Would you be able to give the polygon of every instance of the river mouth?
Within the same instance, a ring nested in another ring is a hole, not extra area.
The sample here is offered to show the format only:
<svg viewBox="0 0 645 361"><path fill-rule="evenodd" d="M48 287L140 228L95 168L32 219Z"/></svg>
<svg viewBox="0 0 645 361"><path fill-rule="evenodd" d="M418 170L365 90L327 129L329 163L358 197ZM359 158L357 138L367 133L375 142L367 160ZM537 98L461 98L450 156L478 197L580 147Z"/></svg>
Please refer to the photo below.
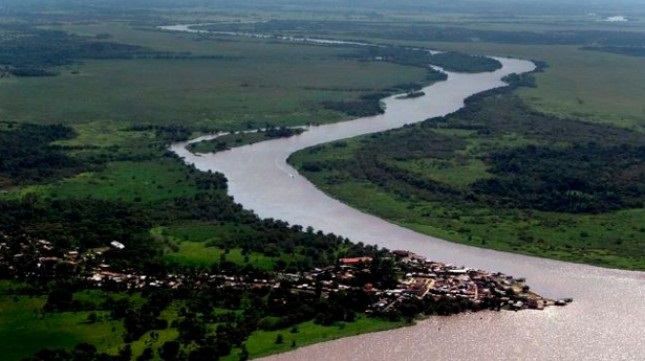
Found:
<svg viewBox="0 0 645 361"><path fill-rule="evenodd" d="M187 142L173 144L171 150L202 171L220 171L229 179L229 193L246 208L253 210L262 217L270 217L346 236L356 242L360 241L393 249L407 249L435 260L526 277L535 291L546 297L572 296L576 302L565 308L542 311L466 314L447 318L434 317L414 327L345 339L312 346L268 358L273 360L421 360L430 358L440 360L640 360L645 352L645 345L642 341L645 316L645 273L606 269L465 246L422 235L354 209L325 195L285 162L288 156L295 151L319 144L360 135L384 131L456 111L464 105L464 99L471 95L505 85L501 80L505 75L532 71L535 64L523 60L498 58L504 67L492 73L465 74L448 73L448 79L422 89L426 95L411 99L398 99L394 96L385 99L386 114L344 122L313 127L303 134L289 138L272 140L213 154L192 154L186 148Z"/></svg>

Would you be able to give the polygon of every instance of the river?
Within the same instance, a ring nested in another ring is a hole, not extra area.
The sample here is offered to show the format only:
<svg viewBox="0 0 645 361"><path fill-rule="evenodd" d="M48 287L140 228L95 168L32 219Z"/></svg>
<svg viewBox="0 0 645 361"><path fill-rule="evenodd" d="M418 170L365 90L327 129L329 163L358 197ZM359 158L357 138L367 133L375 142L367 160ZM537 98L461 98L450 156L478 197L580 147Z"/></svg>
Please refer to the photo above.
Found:
<svg viewBox="0 0 645 361"><path fill-rule="evenodd" d="M565 308L550 308L544 311L500 312L484 312L446 317L433 317L412 327L352 337L301 348L288 353L266 357L265 361L321 360L645 360L645 273L614 270L525 256L460 245L417 233L354 209L324 194L287 164L286 159L293 152L321 143L399 127L456 111L463 106L463 100L470 95L504 85L500 78L508 74L534 70L534 64L523 60L499 58L504 67L496 72L473 74L448 73L448 80L424 88L425 96L412 99L386 98L386 114L309 128L303 135L268 141L214 154L193 155L185 149L186 143L173 144L172 150L199 169L223 172L229 180L229 191L235 200L262 217L270 217L349 237L353 240L394 249L408 249L434 260L526 277L533 290L547 297L573 297L575 302Z"/></svg>

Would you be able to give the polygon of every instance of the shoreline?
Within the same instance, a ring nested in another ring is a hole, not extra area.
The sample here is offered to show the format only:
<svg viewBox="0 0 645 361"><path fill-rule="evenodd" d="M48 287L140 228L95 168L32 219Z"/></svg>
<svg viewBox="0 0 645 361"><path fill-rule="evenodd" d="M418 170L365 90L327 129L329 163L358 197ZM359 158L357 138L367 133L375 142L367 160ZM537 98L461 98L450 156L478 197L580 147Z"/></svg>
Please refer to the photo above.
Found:
<svg viewBox="0 0 645 361"><path fill-rule="evenodd" d="M513 73L524 73L534 69L534 64L527 61L502 59L504 67L501 71L472 75L449 73L448 80L423 89L429 96L399 101L386 97L387 110L384 115L318 127L298 137L268 141L222 153L197 157L182 149L179 143L171 148L188 163L192 163L200 170L220 171L229 179L229 193L246 208L263 217L275 218L346 236L355 241L362 241L393 249L407 249L436 259L483 269L492 269L527 277L535 290L548 297L556 297L566 293L577 301L565 310L553 308L542 312L460 314L446 318L433 318L420 322L417 326L347 338L315 345L270 357L265 360L328 360L343 359L350 352L360 352L361 359L380 360L400 359L403 347L407 358L430 354L439 359L491 359L510 360L521 359L528 354L540 355L541 360L559 360L566 357L574 359L601 360L612 359L617 344L623 350L645 351L638 337L621 337L619 343L615 337L597 338L599 333L640 335L641 324L635 320L645 316L638 297L645 289L642 278L645 273L603 268L467 246L420 234L352 208L326 195L301 176L285 162L291 153L314 145L364 134L375 133L454 112L464 106L463 100L471 95L502 86L501 77ZM456 334L464 341L458 350L453 347ZM500 342L499 334L514 335L506 342ZM427 343L427 336L432 336L433 342ZM584 340L598 340L591 345ZM289 180L290 172L296 176ZM628 315L624 310L633 310Z"/></svg>
<svg viewBox="0 0 645 361"><path fill-rule="evenodd" d="M409 326L416 326L418 322L430 320L438 316L429 315L420 315L409 324L401 324L393 323L391 327L386 327L382 329L361 331L351 335L334 335L323 340L299 345L293 349L274 352L258 355L256 359L265 359L282 355L292 354L295 351L315 345L320 345L335 341L352 337L363 336L376 333L382 333L385 331L391 331L402 328L409 328ZM192 153L188 146L204 140L212 140L226 134L218 133L199 137L185 142L173 144L170 148L173 152L182 158L186 161L186 157L182 157L178 149L185 150L192 154L193 157L202 157L208 154ZM403 93L404 98L403 101L413 101L418 98L422 98L427 96L425 91L435 84L431 84L414 93L420 95L411 97L405 97L405 93ZM389 99L400 99L401 94L393 94L381 100L382 101ZM269 143L275 140L267 140L262 142L250 144L256 146L260 145L263 143ZM485 313L493 313L485 311L476 312L470 311L465 311L466 314ZM438 317L449 319L456 315L449 315L445 317ZM509 86L504 81L499 87ZM351 120L342 122L335 123L335 125L353 121ZM302 134L293 136L292 138L298 138ZM553 305L554 301L550 301L549 305ZM250 148L244 145L240 148ZM478 92L472 95L480 93ZM284 163L288 166L288 163Z"/></svg>

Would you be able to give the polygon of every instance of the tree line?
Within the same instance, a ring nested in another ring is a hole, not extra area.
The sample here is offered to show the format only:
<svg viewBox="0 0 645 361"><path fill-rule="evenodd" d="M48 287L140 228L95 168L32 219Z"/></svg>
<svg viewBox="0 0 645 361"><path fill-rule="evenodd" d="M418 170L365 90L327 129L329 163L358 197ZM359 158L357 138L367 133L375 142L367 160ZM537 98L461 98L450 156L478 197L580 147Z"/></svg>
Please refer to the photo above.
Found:
<svg viewBox="0 0 645 361"><path fill-rule="evenodd" d="M50 144L55 141L70 139L76 136L74 130L66 126L60 125L42 125L20 124L9 122L3 122L4 130L0 129L0 170L0 179L5 178L6 185L18 185L44 181L54 178L58 178L76 173L84 168L82 164L68 155L57 146Z"/></svg>
<svg viewBox="0 0 645 361"><path fill-rule="evenodd" d="M29 25L7 24L0 26L4 36L0 41L0 65L4 65L4 71L15 76L24 77L31 77L54 76L58 75L56 67L74 64L86 59L220 59L224 60L239 59L235 57L217 55L195 56L188 52L155 51L145 47L108 41L104 33L96 37L78 36L61 31L41 29Z"/></svg>

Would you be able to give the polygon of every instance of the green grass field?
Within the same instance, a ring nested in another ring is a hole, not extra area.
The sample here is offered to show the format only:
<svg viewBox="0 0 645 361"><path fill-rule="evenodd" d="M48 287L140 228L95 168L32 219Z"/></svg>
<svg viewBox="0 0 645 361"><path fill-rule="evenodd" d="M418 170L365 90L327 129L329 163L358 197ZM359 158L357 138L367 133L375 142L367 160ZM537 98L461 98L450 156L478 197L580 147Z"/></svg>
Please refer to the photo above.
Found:
<svg viewBox="0 0 645 361"><path fill-rule="evenodd" d="M22 197L30 193L50 196L57 198L89 198L105 200L117 200L129 202L151 202L195 195L199 191L190 177L186 175L186 170L180 163L170 160L161 160L157 161L137 162L128 161L108 163L103 170L81 173L76 176L45 185L36 185L23 187L1 195L5 198Z"/></svg>
<svg viewBox="0 0 645 361"><path fill-rule="evenodd" d="M101 321L91 324L86 322L89 312L68 312L43 314L41 311L46 299L42 297L13 296L0 296L0 350L3 360L14 361L30 355L43 348L71 348L81 342L88 342L96 345L98 349L118 349L122 344L121 336L123 328L122 322L114 322L107 320L107 315L103 312L96 312Z"/></svg>
<svg viewBox="0 0 645 361"><path fill-rule="evenodd" d="M256 332L247 340L246 345L250 357L255 358L277 353L286 352L293 349L291 344L295 341L295 347L299 347L340 338L367 333L387 330L405 326L405 322L391 322L360 316L352 323L340 323L330 326L323 326L308 322L297 325L298 333L291 333L290 329L286 329L274 331L260 331ZM239 350L234 350L232 354L222 359L226 361L233 361L238 360ZM276 339L279 334L283 336L283 344L275 344Z"/></svg>
<svg viewBox="0 0 645 361"><path fill-rule="evenodd" d="M43 313L42 308L45 302L46 297L11 296L3 294L0 298L0 351L5 361L17 361L43 348L73 348L77 343L86 342L95 345L99 352L106 352L116 354L123 345L122 336L124 331L122 321L111 321L108 312L98 311L65 312ZM340 323L330 326L323 326L308 322L297 325L298 333L292 333L290 328L274 331L256 331L245 343L251 358L292 350L293 341L297 347L354 335L391 329L404 326L403 322L397 323L359 316L354 323ZM156 331L158 338L152 338L147 334L131 344L134 357L141 354L146 347L151 347L154 351L166 342L177 338L178 332L176 328L172 327ZM105 298L105 293L93 291L85 291L74 295L75 299L90 303L100 304ZM182 306L182 302L174 302L159 316L170 323L179 318L178 311ZM239 349L233 349L230 355L222 360L238 360ZM98 317L96 322L90 324L87 320L90 313L95 313ZM281 345L274 343L278 334L283 335L284 341ZM127 297L136 304L139 296L137 293ZM153 360L161 360L156 351ZM210 324L208 328L214 328L217 324ZM218 312L227 312L231 311L222 309ZM122 297L118 294L111 296Z"/></svg>
<svg viewBox="0 0 645 361"><path fill-rule="evenodd" d="M191 196L198 192L194 185L185 176L181 165L172 161L158 161L154 162L118 162L108 164L105 170L95 173L84 173L70 179L62 181L51 189L51 193L61 198L88 197L103 199L118 199L131 202L136 201L142 201L147 202L173 198L183 196Z"/></svg>
<svg viewBox="0 0 645 361"><path fill-rule="evenodd" d="M137 30L117 25L106 25L103 27L73 28L79 33L86 35L95 34L105 31L115 35L111 41L121 41L163 51L189 51L195 55L224 57L217 59L124 60L89 61L63 69L61 76L48 78L12 78L0 80L0 119L35 123L94 124L98 122L106 129L132 124L178 124L209 129L240 129L261 127L268 123L276 125L295 125L338 121L344 118L342 114L325 109L320 105L320 101L354 99L364 92L389 88L399 84L425 80L424 69L377 62L368 63L341 59L340 55L352 53L351 49L281 43L243 39L217 39L203 40L193 35Z"/></svg>
<svg viewBox="0 0 645 361"><path fill-rule="evenodd" d="M287 265L293 261L303 258L296 254L283 255L275 257L269 256L256 252L245 254L241 248L226 249L219 245L224 239L245 234L252 235L255 231L243 225L223 224L213 224L193 222L184 224L179 224L167 227L160 227L152 230L152 234L165 241L168 246L163 258L166 262L184 266L208 267L226 261L241 266L249 265L262 270L272 271L277 261L282 261Z"/></svg>
<svg viewBox="0 0 645 361"><path fill-rule="evenodd" d="M80 75L66 75L54 78L9 80L0 82L0 119L37 123L61 123L72 124L98 121L121 124L189 124L210 129L241 129L262 126L267 123L285 125L295 125L336 121L344 118L339 114L322 108L318 103L325 100L341 100L354 97L356 92L308 89L332 87L362 89L379 89L424 78L424 70L379 63L373 65L333 59L325 60L301 60L295 63L274 59L272 63L260 59L239 60L157 60L99 61L87 62Z"/></svg>
<svg viewBox="0 0 645 361"><path fill-rule="evenodd" d="M37 350L48 348L53 349L60 348L71 349L79 343L85 342L95 345L98 351L117 354L124 344L122 337L124 332L123 321L110 321L109 312L99 311L88 311L43 313L42 308L46 301L46 297L36 297L0 295L0 351L3 360L16 361L31 355ZM147 335L131 344L133 355L137 356L147 347L157 348L167 341L177 339L178 333L176 327L162 330L157 330L159 337L153 340ZM75 299L98 304L104 301L106 296L105 292L89 291L83 291L74 295ZM177 319L177 305L173 304L161 314L161 318L170 321ZM136 305L142 303L140 295L136 293L127 297ZM91 323L87 321L88 317L92 312L98 316L97 322ZM115 300L124 296L116 294ZM161 360L155 352L155 360Z"/></svg>
<svg viewBox="0 0 645 361"><path fill-rule="evenodd" d="M539 86L534 89L523 89L518 93L535 108L545 113L582 118L625 126L642 128L645 121L645 108L642 103L645 92L645 59L612 54L579 50L577 46L545 45L527 45L488 43L415 42L375 38L365 38L369 41L425 46L443 50L452 50L501 56L509 56L546 61L551 66L548 71L537 76ZM492 19L481 14L449 13L413 13L402 11L385 11L378 17L371 17L366 14L355 14L355 19L369 23L410 27L432 23L437 25L466 27L471 29L540 32L558 30L619 31L644 32L643 21L636 18L627 23L610 23L598 21L588 15L560 14L525 14L507 18L501 17ZM260 50L264 52L260 57L281 57L293 50L293 44L275 44L258 47L256 42L245 39L237 39L233 42L218 41L208 37L177 33L167 33L134 29L124 24L112 23L95 23L91 24L64 24L53 27L86 36L109 33L113 36L110 40L136 45L141 45L164 51L188 51L200 55L250 56ZM230 14L223 12L211 12L201 9L200 15L206 22L229 21L233 18L245 21L262 21L273 19L348 20L344 17L314 13L306 15L300 12L266 13L259 11L252 14ZM182 12L167 15L170 22L189 22L186 17L195 16L190 8ZM315 58L329 50L304 47L307 56ZM327 36L337 35L341 38L360 39L363 35L340 31ZM335 82L332 86L344 84L342 79L329 78ZM388 75L380 72L379 77Z"/></svg>
<svg viewBox="0 0 645 361"><path fill-rule="evenodd" d="M228 261L238 265L250 265L263 270L272 270L275 264L275 260L260 253L252 252L248 255L244 255L241 249L238 248L229 250L228 253L223 249L218 247L209 247L203 243L195 242L182 242L178 244L178 248L176 252L167 253L163 258L167 262L188 266L198 266L207 267L220 262L223 258Z"/></svg>
<svg viewBox="0 0 645 361"><path fill-rule="evenodd" d="M645 126L645 107L642 100L645 96L645 59L620 55L579 50L577 46L497 44L489 43L423 43L415 42L410 44L426 46L444 50L460 51L477 54L484 54L546 61L550 66L545 72L536 74L537 88L521 89L517 92L529 105L538 111L563 117L571 117L643 130Z"/></svg>
<svg viewBox="0 0 645 361"><path fill-rule="evenodd" d="M640 242L645 236L645 228L641 226L645 211L641 209L619 211L606 214L581 216L548 212L457 207L437 202L424 202L390 193L368 182L346 181L331 185L325 180L335 174L328 172L322 174L311 174L307 177L327 193L351 206L422 233L469 245L544 257L625 269L645 269Z"/></svg>

